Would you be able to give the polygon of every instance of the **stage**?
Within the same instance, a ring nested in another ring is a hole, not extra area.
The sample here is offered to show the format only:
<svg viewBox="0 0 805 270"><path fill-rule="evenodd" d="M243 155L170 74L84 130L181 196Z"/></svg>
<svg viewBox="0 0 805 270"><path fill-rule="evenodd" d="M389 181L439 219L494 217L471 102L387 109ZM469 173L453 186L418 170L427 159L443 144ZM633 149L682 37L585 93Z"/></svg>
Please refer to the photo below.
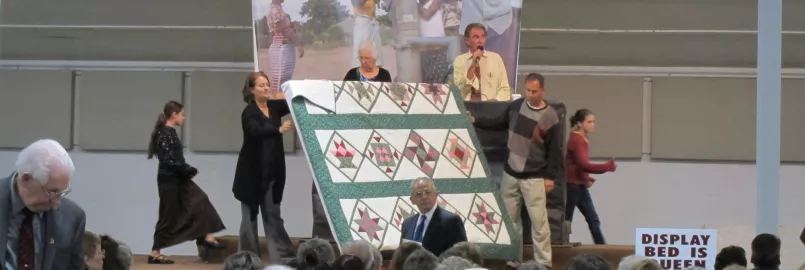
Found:
<svg viewBox="0 0 805 270"><path fill-rule="evenodd" d="M197 269L201 270L206 269L222 269L222 264L226 257L237 251L237 236L225 236L219 237L219 241L226 246L226 249L216 252L209 257L209 263L202 263L198 257L190 256L168 256L177 263L173 265L147 265L147 255L136 255L132 269L140 270L161 269ZM573 257L579 254L596 254L605 258L613 268L617 268L620 259L634 253L634 246L618 245L553 245L554 264L553 269L564 269L567 262ZM506 266L504 261L486 260L483 266L488 269L502 269ZM524 260L530 260L532 256L530 244L524 247ZM261 238L260 243L262 253L262 258L267 258L266 254L264 238ZM299 243L307 239L301 238L292 238L293 243L298 246Z"/></svg>

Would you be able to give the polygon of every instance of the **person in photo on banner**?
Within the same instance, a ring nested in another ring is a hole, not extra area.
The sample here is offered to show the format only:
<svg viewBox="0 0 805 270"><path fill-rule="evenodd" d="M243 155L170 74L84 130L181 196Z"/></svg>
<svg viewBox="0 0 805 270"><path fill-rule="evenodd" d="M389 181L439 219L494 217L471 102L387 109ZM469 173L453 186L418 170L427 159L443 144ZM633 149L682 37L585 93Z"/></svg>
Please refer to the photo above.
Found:
<svg viewBox="0 0 805 270"><path fill-rule="evenodd" d="M86 221L86 215L83 209L73 201L64 197L71 192L70 185L75 169L72 159L64 148L56 140L44 139L32 143L20 152L15 163L15 170L10 176L0 179L0 240L0 268L8 270L85 270L85 264L82 250Z"/></svg>
<svg viewBox="0 0 805 270"><path fill-rule="evenodd" d="M514 11L520 9L522 5L522 0L462 0L462 10L459 31L466 30L471 24L479 23L486 26L486 49L490 51L496 52L500 55L507 71L508 83L515 84L514 76L516 72L519 44L517 44L517 37L519 34L519 18Z"/></svg>
<svg viewBox="0 0 805 270"><path fill-rule="evenodd" d="M526 208L531 221L534 258L537 262L548 267L552 266L551 232L548 220L547 193L554 189L555 181L561 181L561 174L565 174L563 168L564 148L562 144L564 140L564 133L559 113L544 100L544 76L532 72L525 78L525 98L515 100L508 105L507 110L497 117L475 117L468 111L467 113L472 123L478 128L490 130L509 130L508 146L509 154L500 186L500 192L509 215L516 228L518 235L522 235L521 209L524 198ZM510 262L508 266L515 267L520 262Z"/></svg>
<svg viewBox="0 0 805 270"><path fill-rule="evenodd" d="M280 119L291 112L282 94L270 91L271 84L264 72L254 72L248 76L242 90L243 99L247 104L241 115L241 123L243 135L243 143L238 157L233 184L233 193L236 199L241 202L241 211L242 219L240 228L239 249L260 254L257 226L257 215L261 212L270 262L274 263L293 264L295 253L289 236L284 227L284 221L281 215L281 207L286 181L286 172L285 153L282 134L293 130L293 122L289 120L284 121Z"/></svg>
<svg viewBox="0 0 805 270"><path fill-rule="evenodd" d="M292 78L296 64L296 57L302 58L304 54L301 37L301 28L299 24L290 20L290 16L283 10L282 6L283 0L270 0L272 1L268 15L266 16L268 27L273 36L271 42L268 52L270 68L269 72L272 92L277 93L282 84Z"/></svg>
<svg viewBox="0 0 805 270"><path fill-rule="evenodd" d="M364 42L359 48L357 53L358 53L359 66L348 70L344 77L343 81L382 82L392 82L392 77L389 71L377 65L377 58L379 53L375 45L374 41L369 40Z"/></svg>
<svg viewBox="0 0 805 270"><path fill-rule="evenodd" d="M601 245L606 244L600 225L600 220L595 208L589 189L595 183L595 179L589 176L589 174L602 174L608 172L614 172L617 167L613 158L607 162L602 164L589 163L589 147L588 134L595 132L595 115L588 109L578 109L570 119L571 128L572 130L568 138L567 151L565 159L565 166L567 181L567 199L565 211L565 219L568 223L572 222L574 211L577 207L586 220L594 243Z"/></svg>
<svg viewBox="0 0 805 270"><path fill-rule="evenodd" d="M376 58L376 63L379 67L383 65L382 44L380 33L380 26L376 18L376 12L378 8L377 0L351 0L353 7L354 22L353 29L353 48L352 53L353 55L352 66L359 66L359 51L362 45L365 45L365 41L372 41L375 47L374 50L377 53Z"/></svg>
<svg viewBox="0 0 805 270"><path fill-rule="evenodd" d="M423 177L413 180L410 201L417 206L419 213L405 219L402 224L401 241L406 242L412 241L418 243L427 250L437 256L458 243L467 241L467 235L461 217L442 208L437 205L437 201L439 194L432 179Z"/></svg>
<svg viewBox="0 0 805 270"><path fill-rule="evenodd" d="M148 259L148 264L174 264L172 260L167 259L159 250L192 240L196 240L196 245L216 249L224 248L212 234L226 229L216 210L204 192L192 179L198 175L198 169L186 163L183 153L183 146L176 129L185 122L184 106L180 103L175 101L169 101L164 106L153 129L148 147L148 160L156 156L159 161L157 176L157 186L159 198L158 219L153 237L153 244L151 253Z"/></svg>
<svg viewBox="0 0 805 270"><path fill-rule="evenodd" d="M500 55L494 52L485 50L487 28L479 23L473 23L466 27L464 33L464 38L469 51L456 57L453 64L454 68L453 78L454 82L460 89L462 97L466 100L479 101L510 101L512 92L508 79L506 68Z"/></svg>

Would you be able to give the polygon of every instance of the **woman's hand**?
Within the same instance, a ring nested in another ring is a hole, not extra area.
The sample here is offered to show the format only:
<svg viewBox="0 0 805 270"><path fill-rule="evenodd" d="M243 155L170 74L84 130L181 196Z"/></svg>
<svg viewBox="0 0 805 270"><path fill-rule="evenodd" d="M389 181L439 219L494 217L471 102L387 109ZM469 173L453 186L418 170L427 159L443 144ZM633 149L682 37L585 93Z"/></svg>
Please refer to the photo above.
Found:
<svg viewBox="0 0 805 270"><path fill-rule="evenodd" d="M292 120L285 120L279 130L281 132L279 133L284 133L293 128L293 124Z"/></svg>

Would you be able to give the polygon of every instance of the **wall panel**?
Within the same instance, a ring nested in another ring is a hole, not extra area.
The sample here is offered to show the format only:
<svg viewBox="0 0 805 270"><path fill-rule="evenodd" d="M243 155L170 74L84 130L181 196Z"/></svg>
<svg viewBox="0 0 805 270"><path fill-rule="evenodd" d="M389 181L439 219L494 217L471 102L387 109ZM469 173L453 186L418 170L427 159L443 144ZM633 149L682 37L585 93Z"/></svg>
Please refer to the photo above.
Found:
<svg viewBox="0 0 805 270"><path fill-rule="evenodd" d="M65 70L0 70L0 148L23 148L36 140L47 138L56 140L66 148L72 148L71 136L72 116L72 72Z"/></svg>
<svg viewBox="0 0 805 270"><path fill-rule="evenodd" d="M801 79L784 79L782 83L782 97L781 120L781 161L794 162L805 162L805 106L802 105L805 100L805 80Z"/></svg>

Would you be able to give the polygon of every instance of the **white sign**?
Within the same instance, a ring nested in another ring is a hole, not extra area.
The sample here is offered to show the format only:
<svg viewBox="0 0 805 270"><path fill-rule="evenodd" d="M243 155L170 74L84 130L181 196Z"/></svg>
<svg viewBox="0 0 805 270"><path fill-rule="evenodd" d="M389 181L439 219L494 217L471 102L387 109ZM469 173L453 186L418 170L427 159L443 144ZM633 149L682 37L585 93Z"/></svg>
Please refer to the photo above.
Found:
<svg viewBox="0 0 805 270"><path fill-rule="evenodd" d="M651 228L637 228L636 233L635 254L639 256L643 256L651 258L655 260L665 269L682 269L692 267L700 267L711 270L714 269L715 258L717 254L717 231L709 229L673 229Z"/></svg>

